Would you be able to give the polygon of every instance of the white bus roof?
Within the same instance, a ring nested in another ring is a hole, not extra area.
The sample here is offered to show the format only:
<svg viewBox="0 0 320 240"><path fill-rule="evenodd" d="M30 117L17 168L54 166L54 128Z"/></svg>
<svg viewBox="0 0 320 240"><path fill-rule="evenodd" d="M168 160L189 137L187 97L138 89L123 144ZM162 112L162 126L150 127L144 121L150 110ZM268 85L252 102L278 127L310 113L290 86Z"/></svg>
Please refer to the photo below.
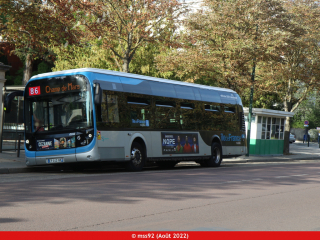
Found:
<svg viewBox="0 0 320 240"><path fill-rule="evenodd" d="M103 69L89 68L80 68L78 69L73 69L61 71L45 73L36 75L31 78L30 80L34 80L39 78L48 77L52 77L58 75L77 73L85 72L89 72L119 76L123 77L134 78L143 80L147 80L160 82L174 84L185 86L194 87L205 89L207 89L221 91L233 93L237 93L236 92L230 89L210 86L198 84L179 81L153 77L135 74L122 72L107 70Z"/></svg>

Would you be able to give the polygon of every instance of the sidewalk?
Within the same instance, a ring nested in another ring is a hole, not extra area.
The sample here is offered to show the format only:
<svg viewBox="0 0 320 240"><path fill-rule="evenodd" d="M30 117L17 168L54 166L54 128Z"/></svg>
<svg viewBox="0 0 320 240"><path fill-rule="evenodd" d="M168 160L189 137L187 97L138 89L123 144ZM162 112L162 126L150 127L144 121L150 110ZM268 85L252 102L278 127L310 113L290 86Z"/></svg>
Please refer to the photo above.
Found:
<svg viewBox="0 0 320 240"><path fill-rule="evenodd" d="M244 156L237 158L225 158L222 163L235 163L258 162L279 162L301 160L320 160L320 149L318 143L310 143L308 148L308 143L297 142L290 145L290 155L272 156ZM27 167L25 163L25 157L24 150L20 150L20 157L17 157L17 152L13 151L3 151L0 155L0 174L15 173L19 173L39 171L39 169L46 170L54 169L51 166Z"/></svg>
<svg viewBox="0 0 320 240"><path fill-rule="evenodd" d="M281 162L285 161L306 160L320 160L320 151L319 144L314 142L310 142L308 148L308 143L306 142L304 143L299 141L289 145L290 153L289 155L276 155L260 156L256 156L250 155L249 157L245 156L239 157L237 158L223 159L223 162L227 163L254 162Z"/></svg>

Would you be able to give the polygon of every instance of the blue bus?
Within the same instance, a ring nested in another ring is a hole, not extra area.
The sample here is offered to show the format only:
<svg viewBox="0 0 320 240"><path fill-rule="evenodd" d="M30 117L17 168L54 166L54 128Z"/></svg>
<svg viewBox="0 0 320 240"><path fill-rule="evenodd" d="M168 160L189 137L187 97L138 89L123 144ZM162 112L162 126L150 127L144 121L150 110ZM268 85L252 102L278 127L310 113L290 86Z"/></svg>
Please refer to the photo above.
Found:
<svg viewBox="0 0 320 240"><path fill-rule="evenodd" d="M32 77L25 87L24 94L25 148L26 166L62 164L101 161L124 163L129 171L141 171L147 162L157 163L160 167L173 167L180 161L195 161L203 166L214 167L220 166L222 159L228 157L236 157L246 154L246 140L243 107L239 95L233 90L132 74L99 69L85 68L40 74Z"/></svg>

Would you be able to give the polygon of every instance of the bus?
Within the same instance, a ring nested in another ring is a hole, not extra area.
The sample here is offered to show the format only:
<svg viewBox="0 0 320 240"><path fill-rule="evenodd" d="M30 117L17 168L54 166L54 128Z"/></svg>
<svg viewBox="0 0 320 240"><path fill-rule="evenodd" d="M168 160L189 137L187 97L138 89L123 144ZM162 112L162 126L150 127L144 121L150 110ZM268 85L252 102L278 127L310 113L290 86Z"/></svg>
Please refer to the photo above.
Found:
<svg viewBox="0 0 320 240"><path fill-rule="evenodd" d="M147 163L152 162L161 167L173 167L178 163L184 161L195 161L202 166L213 167L219 167L223 158L243 156L247 153L244 116L242 102L238 94L233 90L190 83L106 70L87 68L83 68L40 74L32 77L26 85L24 92L25 149L26 166L62 164L101 161L124 163L127 169L131 171L141 171Z"/></svg>

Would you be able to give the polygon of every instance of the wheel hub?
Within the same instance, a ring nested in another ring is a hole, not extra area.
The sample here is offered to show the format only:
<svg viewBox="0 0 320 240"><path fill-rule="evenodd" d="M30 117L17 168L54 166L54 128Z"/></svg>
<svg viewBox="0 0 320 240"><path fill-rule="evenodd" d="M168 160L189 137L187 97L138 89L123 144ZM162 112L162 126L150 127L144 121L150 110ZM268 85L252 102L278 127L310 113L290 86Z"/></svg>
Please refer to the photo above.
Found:
<svg viewBox="0 0 320 240"><path fill-rule="evenodd" d="M141 164L142 158L141 160L142 156L141 158L142 155L139 149L133 148L131 154L131 159L134 165L138 165Z"/></svg>
<svg viewBox="0 0 320 240"><path fill-rule="evenodd" d="M217 148L216 147L213 151L213 156L215 159L214 158L215 163L219 163L221 157L220 154L220 150Z"/></svg>

